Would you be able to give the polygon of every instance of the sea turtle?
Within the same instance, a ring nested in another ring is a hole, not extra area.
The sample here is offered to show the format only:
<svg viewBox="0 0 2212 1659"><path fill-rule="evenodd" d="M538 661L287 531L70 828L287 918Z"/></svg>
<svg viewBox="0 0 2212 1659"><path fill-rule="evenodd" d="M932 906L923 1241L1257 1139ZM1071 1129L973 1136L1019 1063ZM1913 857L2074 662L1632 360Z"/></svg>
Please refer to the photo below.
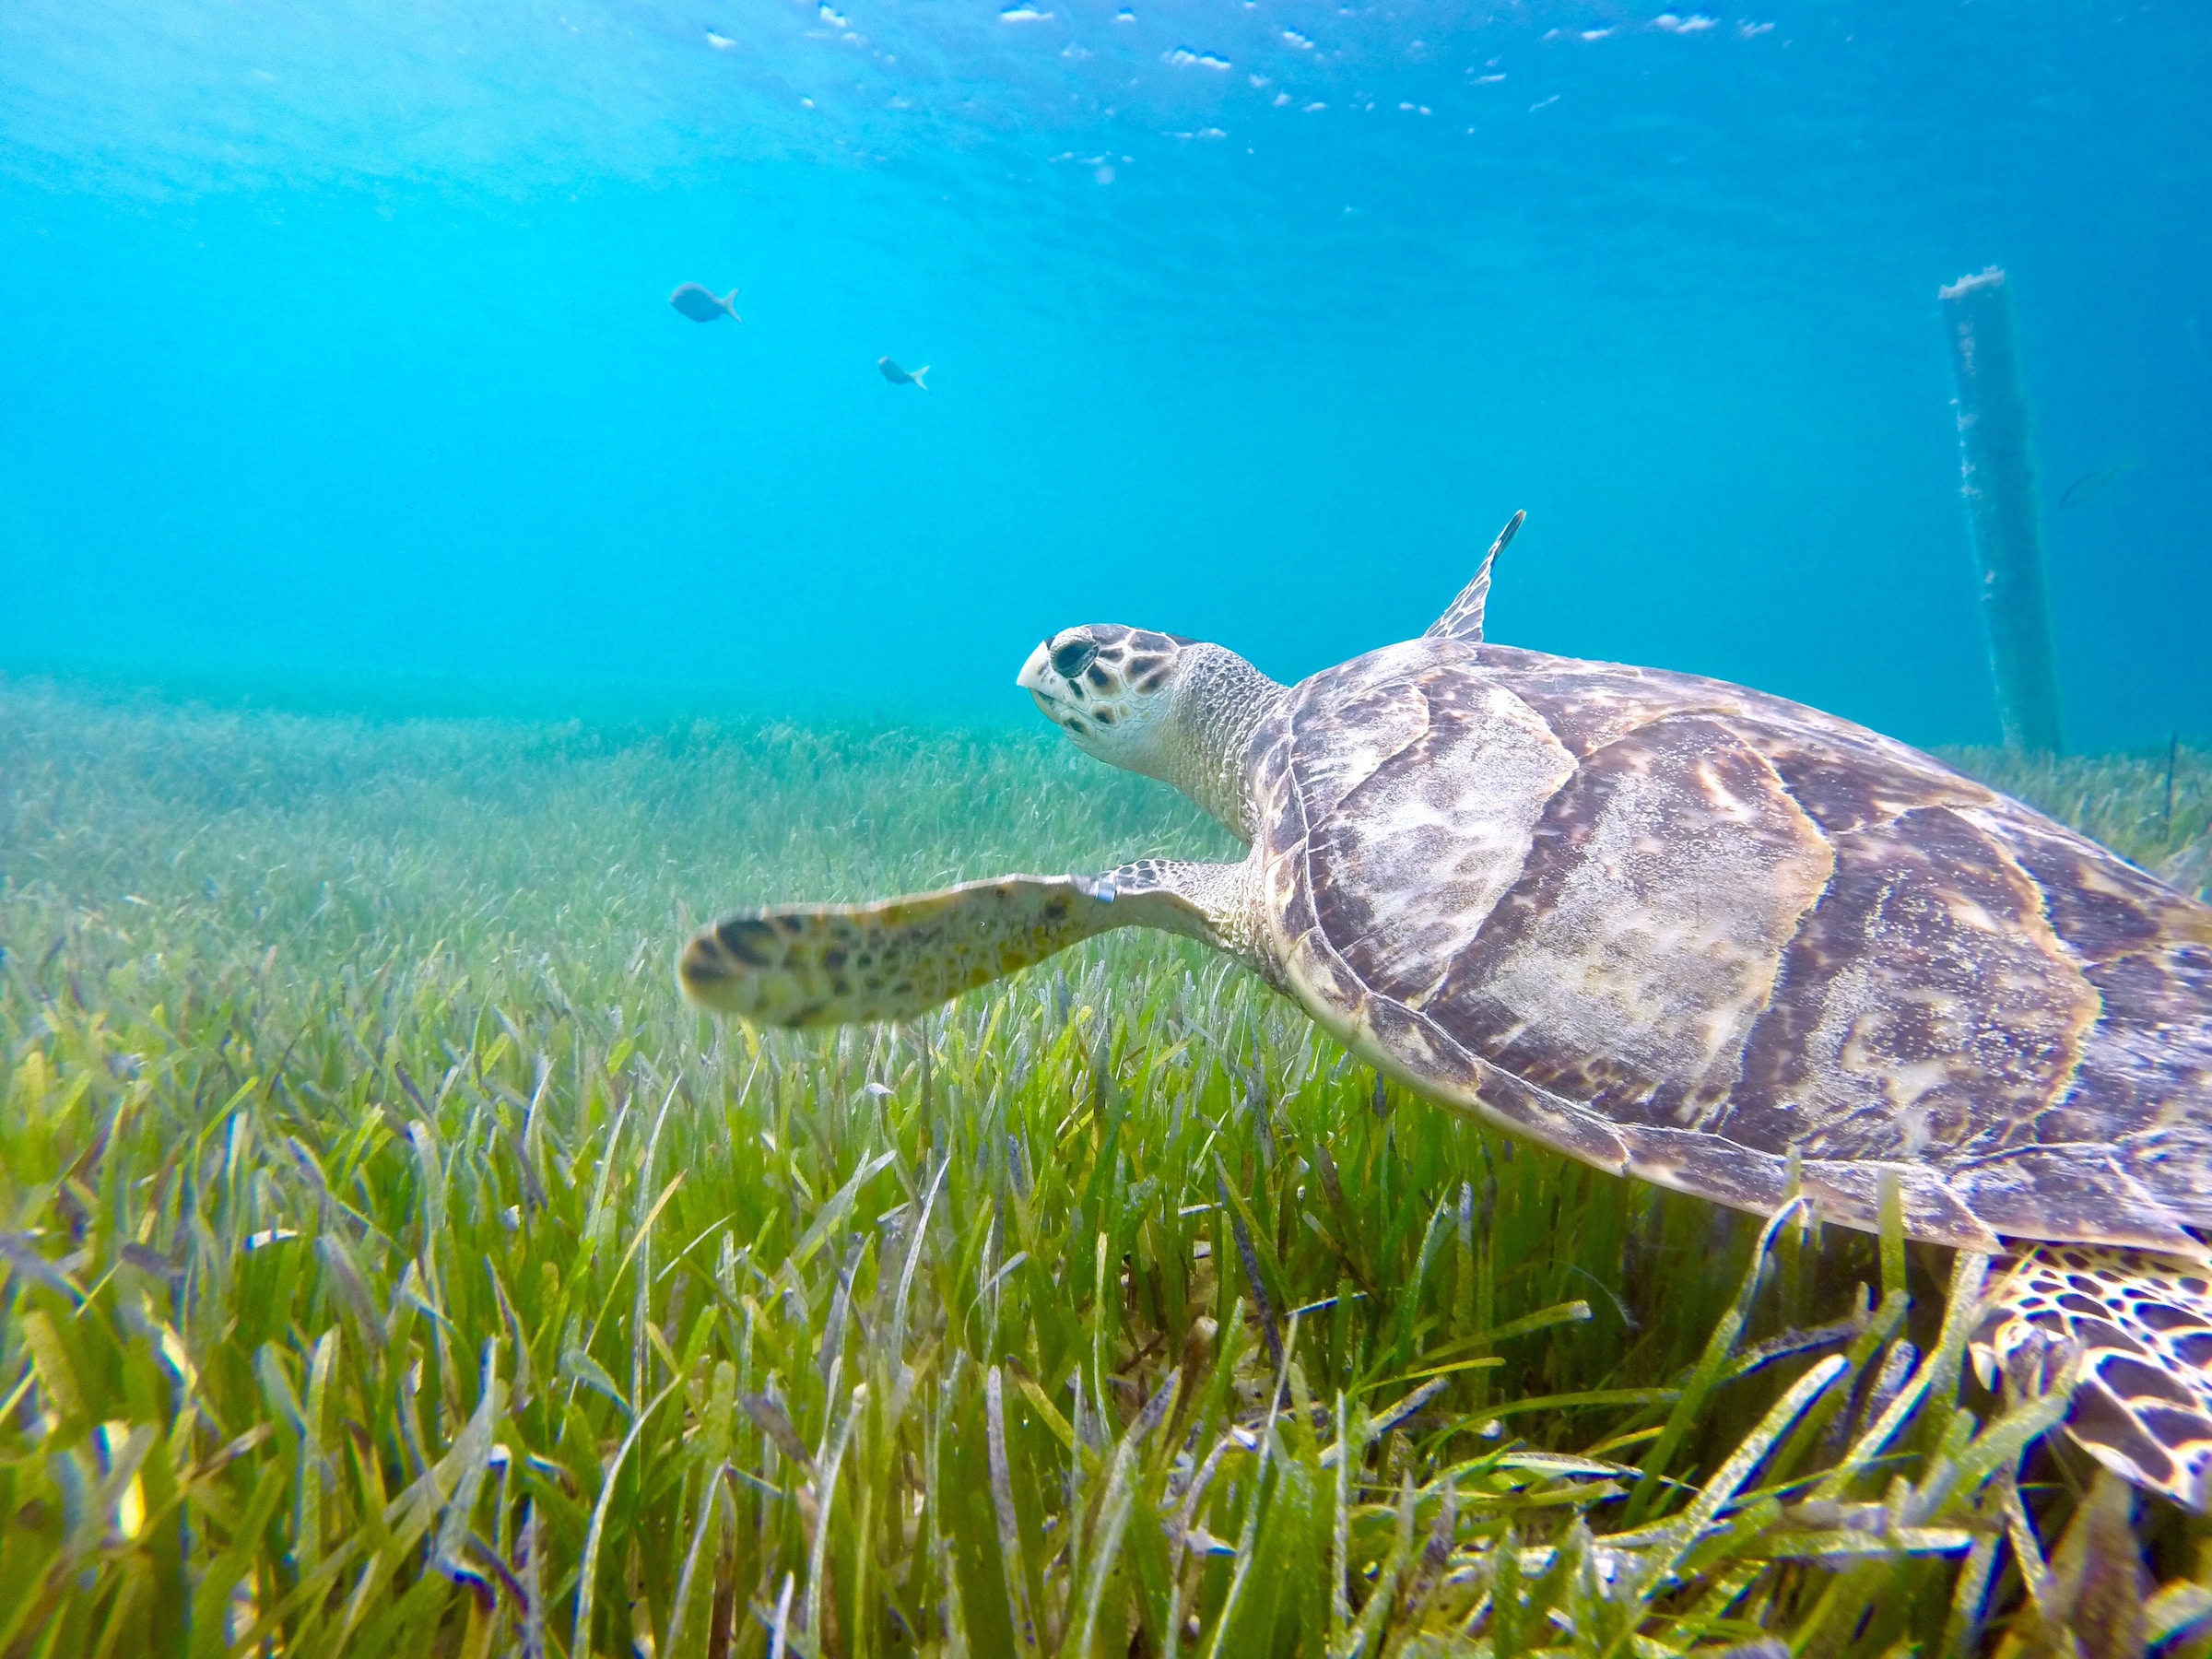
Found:
<svg viewBox="0 0 2212 1659"><path fill-rule="evenodd" d="M1359 1055L1423 1096L1595 1165L1758 1213L1804 1194L1829 1221L1873 1230L1893 1189L1910 1237L2004 1258L1976 1350L1984 1367L2081 1357L2071 1430L2094 1455L2136 1483L2205 1508L2212 1440L2212 911L2030 808L1896 741L1805 706L1707 677L1559 657L1484 641L1491 565L1522 520L1516 513L1459 598L1420 639L1374 651L1286 688L1221 646L1116 624L1062 630L1033 652L1018 681L1086 753L1176 786L1250 846L1239 864L1140 861L1099 877L1007 877L862 906L785 906L733 916L695 935L677 962L683 991L707 1007L772 1026L901 1019L1107 929L1138 924L1196 938L1242 961Z"/></svg>

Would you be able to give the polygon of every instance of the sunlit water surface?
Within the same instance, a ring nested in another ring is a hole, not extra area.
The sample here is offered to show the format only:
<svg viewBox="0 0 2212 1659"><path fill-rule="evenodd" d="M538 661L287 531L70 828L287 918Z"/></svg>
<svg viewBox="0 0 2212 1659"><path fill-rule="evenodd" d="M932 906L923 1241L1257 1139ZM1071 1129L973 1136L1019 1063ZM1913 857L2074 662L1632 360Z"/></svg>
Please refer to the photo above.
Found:
<svg viewBox="0 0 2212 1659"><path fill-rule="evenodd" d="M1113 1L448 5L15 0L0 10L0 668L371 708L752 712L964 722L1032 719L1011 677L1041 634L1080 620L1128 620L1223 640L1288 678L1421 629L1512 509L1532 514L1500 581L1491 632L1519 644L1710 672L1800 697L1927 744L1994 735L1962 514L1937 286L1994 261L2010 270L2033 411L2070 738L2103 748L2212 729L2212 16L2194 4L1785 3L1710 12L1603 4L1379 6ZM741 324L690 323L665 302L681 281L737 288ZM877 374L884 355L929 371L926 393ZM2103 468L2111 480L2061 509L2062 491Z"/></svg>

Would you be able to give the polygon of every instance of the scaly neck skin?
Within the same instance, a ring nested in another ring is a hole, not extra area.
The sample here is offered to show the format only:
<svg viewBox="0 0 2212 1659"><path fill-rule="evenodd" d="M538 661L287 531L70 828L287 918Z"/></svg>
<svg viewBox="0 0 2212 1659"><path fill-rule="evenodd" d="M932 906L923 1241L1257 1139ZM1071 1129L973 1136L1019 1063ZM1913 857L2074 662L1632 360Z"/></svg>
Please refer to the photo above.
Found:
<svg viewBox="0 0 2212 1659"><path fill-rule="evenodd" d="M1257 830L1246 787L1245 762L1254 733L1279 704L1288 690L1226 648L1206 644L1186 648L1176 678L1167 731L1162 734L1165 766L1158 775L1187 795L1249 845Z"/></svg>

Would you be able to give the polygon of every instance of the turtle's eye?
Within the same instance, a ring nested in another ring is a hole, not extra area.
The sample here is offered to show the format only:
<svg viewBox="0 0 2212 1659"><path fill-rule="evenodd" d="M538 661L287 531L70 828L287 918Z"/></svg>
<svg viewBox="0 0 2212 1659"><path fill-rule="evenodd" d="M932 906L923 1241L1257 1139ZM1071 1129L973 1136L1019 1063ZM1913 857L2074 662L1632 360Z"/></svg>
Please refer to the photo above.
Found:
<svg viewBox="0 0 2212 1659"><path fill-rule="evenodd" d="M1084 672L1098 655L1097 646L1087 640L1069 641L1053 652L1051 659L1054 669L1063 678L1072 680Z"/></svg>

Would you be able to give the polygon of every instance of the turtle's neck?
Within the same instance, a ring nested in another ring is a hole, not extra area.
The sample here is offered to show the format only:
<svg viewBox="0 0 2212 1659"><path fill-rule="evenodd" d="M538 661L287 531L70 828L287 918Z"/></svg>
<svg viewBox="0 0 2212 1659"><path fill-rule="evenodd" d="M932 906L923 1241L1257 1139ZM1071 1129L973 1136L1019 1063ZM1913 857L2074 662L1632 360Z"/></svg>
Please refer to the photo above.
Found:
<svg viewBox="0 0 2212 1659"><path fill-rule="evenodd" d="M1246 762L1253 736L1286 694L1286 689L1232 652L1215 644L1184 647L1173 698L1168 771L1162 779L1182 791L1245 842L1253 841L1256 828L1246 782Z"/></svg>

